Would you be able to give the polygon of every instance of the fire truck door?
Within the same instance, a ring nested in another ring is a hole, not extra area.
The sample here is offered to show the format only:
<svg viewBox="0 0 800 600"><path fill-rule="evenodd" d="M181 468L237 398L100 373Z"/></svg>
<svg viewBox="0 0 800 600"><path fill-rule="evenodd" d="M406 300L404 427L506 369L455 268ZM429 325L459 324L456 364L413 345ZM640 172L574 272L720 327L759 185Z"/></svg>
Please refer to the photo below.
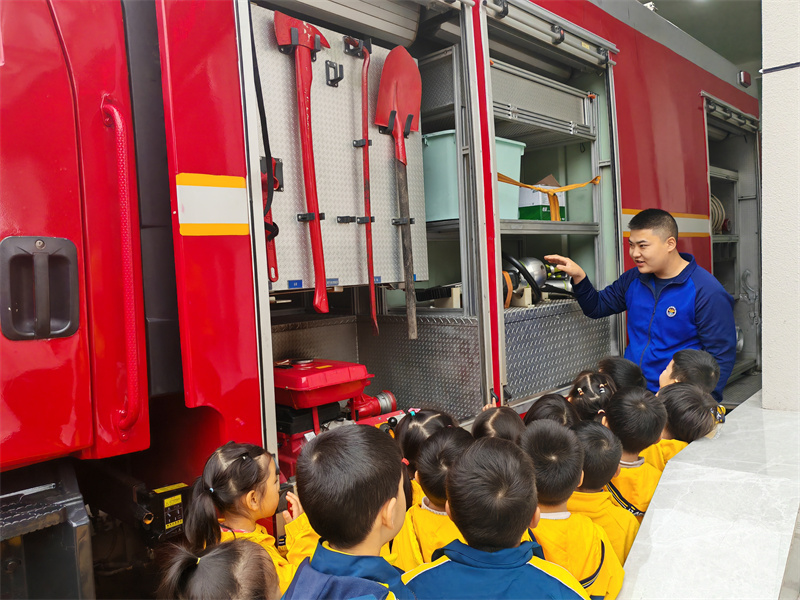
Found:
<svg viewBox="0 0 800 600"><path fill-rule="evenodd" d="M68 454L92 444L92 414L81 210L81 193L73 93L62 47L47 3L43 0L20 0L0 2L0 110L3 122L0 150L0 292L2 299L2 334L0 338L0 450L3 470Z"/></svg>

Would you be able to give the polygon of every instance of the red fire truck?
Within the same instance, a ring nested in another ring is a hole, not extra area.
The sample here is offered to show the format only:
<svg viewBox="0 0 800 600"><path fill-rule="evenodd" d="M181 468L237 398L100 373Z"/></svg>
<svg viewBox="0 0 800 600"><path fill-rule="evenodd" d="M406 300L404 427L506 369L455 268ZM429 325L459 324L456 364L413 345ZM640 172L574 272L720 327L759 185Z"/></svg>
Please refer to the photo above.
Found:
<svg viewBox="0 0 800 600"><path fill-rule="evenodd" d="M278 455L286 478L304 441L334 420L386 424L395 409L432 405L467 421L487 402L505 402L523 411L542 393L565 386L578 371L625 347L623 318L587 320L572 299L503 293L504 255L521 259L559 252L579 260L598 287L610 283L629 265L623 242L628 217L646 207L661 207L677 216L681 247L716 275L734 297L741 339L734 376L759 366L759 254L758 105L745 74L637 3L541 0L352 0L6 0L0 4L0 422L2 597L92 597L102 577L139 568L162 541L180 538L189 487L212 449L230 440L259 443ZM396 46L407 47L419 70L422 100L417 122L405 122L409 218L398 207L393 138L378 130L376 105L384 62ZM499 173L528 184L591 184L566 192L540 211L548 220L518 218L519 188L497 181ZM414 276L404 276L403 230L410 232ZM371 210L364 205L364 147L369 151ZM309 158L314 160L317 210L308 203ZM294 25L281 29L277 13L288 15ZM565 286L556 272L549 283Z"/></svg>

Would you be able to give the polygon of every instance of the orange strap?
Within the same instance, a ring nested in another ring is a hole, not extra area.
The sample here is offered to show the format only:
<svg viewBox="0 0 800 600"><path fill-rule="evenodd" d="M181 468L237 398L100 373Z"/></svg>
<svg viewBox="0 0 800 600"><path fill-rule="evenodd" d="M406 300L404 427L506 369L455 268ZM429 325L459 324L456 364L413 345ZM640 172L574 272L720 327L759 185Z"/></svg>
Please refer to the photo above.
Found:
<svg viewBox="0 0 800 600"><path fill-rule="evenodd" d="M519 187L526 188L545 193L547 194L549 202L551 214L551 221L560 221L560 210L557 196L555 195L559 192L565 192L584 187L590 184L596 185L600 182L601 176L597 176L588 182L578 184L574 184L557 188L547 188L521 183L503 174L498 173L498 181L504 183L511 184Z"/></svg>
<svg viewBox="0 0 800 600"><path fill-rule="evenodd" d="M510 308L511 302L513 292L511 279L509 274L507 271L503 271L502 273L506 283L507 288L507 292L506 297L504 303L504 308Z"/></svg>

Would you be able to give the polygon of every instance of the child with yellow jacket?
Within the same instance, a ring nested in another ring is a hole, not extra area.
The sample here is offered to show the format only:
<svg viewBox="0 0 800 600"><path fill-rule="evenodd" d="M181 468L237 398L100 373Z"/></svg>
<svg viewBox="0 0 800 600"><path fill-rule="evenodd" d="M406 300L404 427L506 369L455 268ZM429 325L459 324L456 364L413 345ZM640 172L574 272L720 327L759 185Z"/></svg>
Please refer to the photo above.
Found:
<svg viewBox="0 0 800 600"><path fill-rule="evenodd" d="M567 501L583 479L583 450L575 433L553 421L541 420L529 424L520 440L520 446L533 459L541 514L541 519L531 534L543 549L545 559L565 568L581 583L589 596L611 600L617 597L622 586L624 571L605 531L585 515L570 512L567 508Z"/></svg>

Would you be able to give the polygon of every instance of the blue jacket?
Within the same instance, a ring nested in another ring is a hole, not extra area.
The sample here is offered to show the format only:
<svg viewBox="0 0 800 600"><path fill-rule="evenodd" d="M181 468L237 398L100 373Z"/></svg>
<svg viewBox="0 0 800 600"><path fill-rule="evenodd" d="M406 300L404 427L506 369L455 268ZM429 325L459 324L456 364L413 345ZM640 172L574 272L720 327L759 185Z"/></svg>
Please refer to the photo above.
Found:
<svg viewBox="0 0 800 600"><path fill-rule="evenodd" d="M651 391L657 392L659 377L677 351L685 349L699 349L708 352L717 359L720 369L720 378L713 395L720 402L722 398L722 392L734 365L736 353L736 337L733 310L733 299L710 273L698 265L691 254L680 254L690 264L656 295L652 274L640 274L636 267L627 271L615 282L598 293L587 277L573 288L584 314L592 318L600 318L627 311L628 344L624 356L641 367Z"/></svg>
<svg viewBox="0 0 800 600"><path fill-rule="evenodd" d="M384 558L377 556L360 556L348 554L331 549L326 543L320 541L311 559L303 562L282 599L287 600L323 600L371 599L380 600L387 598L402 600L416 600L413 594L403 583L401 579L402 572L391 565Z"/></svg>
<svg viewBox="0 0 800 600"><path fill-rule="evenodd" d="M472 548L459 540L455 540L433 554L434 561L420 566L404 575L402 579L420 600L458 599L462 600L494 598L523 599L575 600L588 598L580 583L563 568L534 556L535 542L522 542L519 547L505 549L490 553Z"/></svg>

